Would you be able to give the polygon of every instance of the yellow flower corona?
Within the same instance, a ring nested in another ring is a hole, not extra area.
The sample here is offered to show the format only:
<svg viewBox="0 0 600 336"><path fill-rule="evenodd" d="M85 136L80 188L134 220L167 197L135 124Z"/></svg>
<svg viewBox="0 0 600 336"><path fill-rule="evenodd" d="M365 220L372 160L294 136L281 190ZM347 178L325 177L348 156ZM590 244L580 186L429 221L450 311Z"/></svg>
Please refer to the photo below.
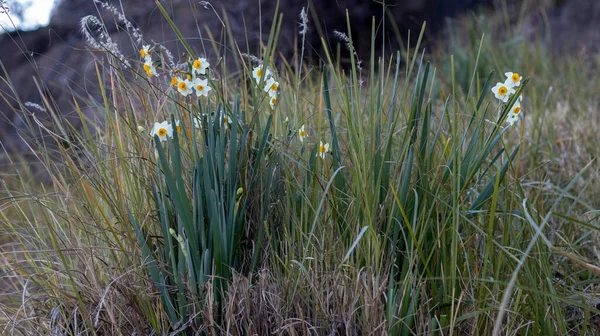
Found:
<svg viewBox="0 0 600 336"><path fill-rule="evenodd" d="M320 143L318 150L317 157L322 157L320 158L325 159L325 155L329 150L329 143L323 143L321 140Z"/></svg>
<svg viewBox="0 0 600 336"><path fill-rule="evenodd" d="M232 118L227 115L223 114L222 117L220 116L217 117L220 118L222 118L224 130L227 130L231 127L228 125L232 124Z"/></svg>
<svg viewBox="0 0 600 336"><path fill-rule="evenodd" d="M276 97L279 84L273 77L270 77L267 81L267 82L264 88L264 91L267 92L270 97Z"/></svg>
<svg viewBox="0 0 600 336"><path fill-rule="evenodd" d="M147 62L151 62L151 56L150 45L143 45L141 50L140 48L140 54L141 58L145 60Z"/></svg>
<svg viewBox="0 0 600 336"><path fill-rule="evenodd" d="M185 97L186 96L191 93L192 93L193 83L187 80L180 80L177 85L177 89L179 93Z"/></svg>
<svg viewBox="0 0 600 336"><path fill-rule="evenodd" d="M203 79L197 78L192 82L193 88L195 89L197 97L204 96L208 96L208 94L211 90L211 88L208 84L208 79Z"/></svg>
<svg viewBox="0 0 600 336"><path fill-rule="evenodd" d="M146 57L144 64L143 63L143 68L146 73L148 77L157 76L158 76L157 70L155 66L153 64L151 59L147 58Z"/></svg>
<svg viewBox="0 0 600 336"><path fill-rule="evenodd" d="M511 126L516 122L519 120L519 116L522 110L520 101L516 101L514 105L513 105L511 109L511 113L507 116L506 121Z"/></svg>
<svg viewBox="0 0 600 336"><path fill-rule="evenodd" d="M307 133L305 129L305 125L303 124L299 129L298 131L299 137L300 142L303 142L305 137L307 136Z"/></svg>
<svg viewBox="0 0 600 336"><path fill-rule="evenodd" d="M511 94L515 93L515 92L514 86L508 83L502 83L498 82L491 90L495 95L496 98L505 103L507 102Z"/></svg>
<svg viewBox="0 0 600 336"><path fill-rule="evenodd" d="M252 72L252 75L258 85L263 75L263 65L258 65L260 66L255 67ZM264 74L264 79L268 81L271 76L271 71L267 68L265 73Z"/></svg>
<svg viewBox="0 0 600 336"><path fill-rule="evenodd" d="M206 58L198 58L192 62L193 73L196 75L200 74L201 75L205 75L207 70L210 65Z"/></svg>
<svg viewBox="0 0 600 336"><path fill-rule="evenodd" d="M517 73L515 72L506 72L505 75L507 79L506 78L505 84L511 87L516 87L520 86L522 77Z"/></svg>
<svg viewBox="0 0 600 336"><path fill-rule="evenodd" d="M171 80L171 85L173 86L177 86L179 81L177 77L173 77Z"/></svg>
<svg viewBox="0 0 600 336"><path fill-rule="evenodd" d="M160 141L166 141L168 137L172 137L172 125L167 122L169 121L164 121L161 123L155 123L152 132L152 136L156 136L155 135L159 137Z"/></svg>

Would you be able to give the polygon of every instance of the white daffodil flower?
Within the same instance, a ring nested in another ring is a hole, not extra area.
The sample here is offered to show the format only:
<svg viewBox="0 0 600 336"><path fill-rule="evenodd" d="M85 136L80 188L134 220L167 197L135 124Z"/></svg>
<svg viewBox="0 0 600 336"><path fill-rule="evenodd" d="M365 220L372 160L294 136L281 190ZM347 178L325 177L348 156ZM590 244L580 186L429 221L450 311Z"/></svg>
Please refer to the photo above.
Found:
<svg viewBox="0 0 600 336"><path fill-rule="evenodd" d="M495 97L505 103L507 102L511 94L515 93L515 88L510 85L506 83L502 83L498 82L491 90L495 95Z"/></svg>
<svg viewBox="0 0 600 336"><path fill-rule="evenodd" d="M270 77L267 81L263 91L268 92L268 93L270 97L276 97L279 85L279 84L274 78Z"/></svg>
<svg viewBox="0 0 600 336"><path fill-rule="evenodd" d="M520 114L522 110L521 108L521 104L518 100L513 106L506 120L507 124L508 123L512 126L513 124L519 120Z"/></svg>
<svg viewBox="0 0 600 336"><path fill-rule="evenodd" d="M325 155L328 151L329 153L329 147L330 147L329 143L325 143L325 145L321 140L320 143L317 154L316 156L325 159Z"/></svg>
<svg viewBox="0 0 600 336"><path fill-rule="evenodd" d="M299 128L298 133L298 134L300 142L303 142L305 137L307 136L307 133L305 129L305 125L304 124Z"/></svg>
<svg viewBox="0 0 600 336"><path fill-rule="evenodd" d="M257 84L259 83L263 74L263 66L261 65L259 66L254 68L252 74L254 79L256 80ZM271 71L267 69L265 75L265 79L268 79L271 75Z"/></svg>
<svg viewBox="0 0 600 336"><path fill-rule="evenodd" d="M269 103L271 108L274 109L277 102L277 97L275 96L271 97L270 96Z"/></svg>
<svg viewBox="0 0 600 336"><path fill-rule="evenodd" d="M150 59L150 61L146 61L143 66L144 69L148 77L158 76L158 74L156 68L157 67L154 67L153 63Z"/></svg>
<svg viewBox="0 0 600 336"><path fill-rule="evenodd" d="M517 73L513 72L506 72L505 75L507 78L506 82L505 83L514 86L512 87L517 87L520 85L522 77Z"/></svg>
<svg viewBox="0 0 600 336"><path fill-rule="evenodd" d="M207 70L210 65L206 58L198 58L198 59L194 61L192 65L193 71L196 74L205 75Z"/></svg>
<svg viewBox="0 0 600 336"><path fill-rule="evenodd" d="M180 80L177 85L177 88L180 94L184 96L184 97L191 93L192 93L192 82L186 79L187 80Z"/></svg>
<svg viewBox="0 0 600 336"><path fill-rule="evenodd" d="M150 61L151 63L151 56L150 45L143 45L141 50L140 48L140 55L145 61L146 62Z"/></svg>
<svg viewBox="0 0 600 336"><path fill-rule="evenodd" d="M168 121L164 121L161 123L155 123L152 132L152 136L153 136L157 135L161 141L166 141L168 137L172 137L173 131L173 129L171 125Z"/></svg>
<svg viewBox="0 0 600 336"><path fill-rule="evenodd" d="M204 79L196 78L193 83L193 88L195 89L197 97L204 96L208 96L209 91L212 89L208 84L208 83L207 79Z"/></svg>

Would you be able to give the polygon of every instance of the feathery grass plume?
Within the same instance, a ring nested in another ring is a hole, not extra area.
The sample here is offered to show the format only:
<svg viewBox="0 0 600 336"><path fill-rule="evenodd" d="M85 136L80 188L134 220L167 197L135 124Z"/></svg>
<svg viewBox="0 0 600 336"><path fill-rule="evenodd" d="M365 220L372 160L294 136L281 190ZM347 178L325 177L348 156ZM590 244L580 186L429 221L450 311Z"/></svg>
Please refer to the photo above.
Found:
<svg viewBox="0 0 600 336"><path fill-rule="evenodd" d="M94 2L100 5L103 9L112 14L116 18L118 22L124 25L134 39L135 43L139 46L143 44L143 37L142 33L139 28L135 27L127 18L124 13L115 6L103 1L99 0L94 0ZM157 46L161 49L166 57L167 62L172 69L176 69L180 67L175 63L172 52L163 45L152 40L152 45Z"/></svg>
<svg viewBox="0 0 600 336"><path fill-rule="evenodd" d="M263 64L263 60L254 55L246 53L242 53L241 55L247 59L248 59L253 62L259 65Z"/></svg>
<svg viewBox="0 0 600 336"><path fill-rule="evenodd" d="M105 51L113 55L120 60L121 63L126 67L131 67L129 62L118 48L117 44L113 42L104 25L96 16L92 15L84 16L80 21L80 30L83 35L88 46L91 48Z"/></svg>
<svg viewBox="0 0 600 336"><path fill-rule="evenodd" d="M302 7L300 14L299 13L300 20L299 29L300 27L299 35L304 36L307 34L309 28L308 27L308 16L305 7Z"/></svg>
<svg viewBox="0 0 600 336"><path fill-rule="evenodd" d="M300 20L299 29L300 27L299 34L301 37L301 49L298 70L298 82L300 82L302 70L305 47L306 35L308 31L308 16L305 7L302 7L301 11L299 15Z"/></svg>
<svg viewBox="0 0 600 336"><path fill-rule="evenodd" d="M117 20L117 22L122 23L131 34L137 44L141 45L143 40L142 35L140 30L132 24L120 10L113 5L99 0L94 0L94 3L98 4L104 9L109 12L113 14L113 15Z"/></svg>
<svg viewBox="0 0 600 336"><path fill-rule="evenodd" d="M348 51L352 52L354 51L352 45L350 44L350 40L348 36L344 33L337 30L333 30L333 33L334 37L335 37L342 42L345 43L345 46Z"/></svg>
<svg viewBox="0 0 600 336"><path fill-rule="evenodd" d="M358 70L359 78L359 86L362 86L363 82L362 77L362 61L359 57L357 52L353 45L352 45L348 36L348 35L342 32L337 30L333 30L333 34L339 41L343 42L346 48L349 52L353 53L356 60L356 66Z"/></svg>
<svg viewBox="0 0 600 336"><path fill-rule="evenodd" d="M47 112L47 110L45 108L38 104L33 102L28 101L23 104L28 107L34 108L42 112Z"/></svg>
<svg viewBox="0 0 600 336"><path fill-rule="evenodd" d="M173 56L169 49L167 48L162 44L158 44L159 47L163 52L166 57L167 62L172 69L176 69L179 68L180 65L176 64ZM152 42L156 45L156 44L153 40Z"/></svg>

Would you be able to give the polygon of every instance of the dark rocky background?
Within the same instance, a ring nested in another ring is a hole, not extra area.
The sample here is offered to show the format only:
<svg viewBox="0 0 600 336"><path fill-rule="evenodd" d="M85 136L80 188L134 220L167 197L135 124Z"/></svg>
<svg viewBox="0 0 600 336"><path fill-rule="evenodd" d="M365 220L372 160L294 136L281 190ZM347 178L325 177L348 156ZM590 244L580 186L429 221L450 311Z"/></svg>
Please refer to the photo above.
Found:
<svg viewBox="0 0 600 336"><path fill-rule="evenodd" d="M44 104L32 77L38 77L41 85L50 91L56 110L76 124L77 120L72 95L80 96L83 112L93 116L93 107L85 102L86 98L94 99L97 83L94 62L102 54L88 51L80 30L79 19L89 14L96 15L100 12L108 31L127 57L138 58L138 46L134 46L123 27L115 23L113 15L101 9L91 0L63 0L54 11L49 26L33 31L8 33L0 36L1 59L6 71L0 70L0 76L11 80L22 102ZM597 49L600 38L600 0L529 0L526 23L523 27L525 36L546 35L549 50L558 54ZM311 0L306 55L308 62L318 65L321 48L320 36L324 36L331 45L339 43L332 35L333 30L346 31L345 12L347 8L352 24L352 32L358 53L364 60L369 58L371 17L375 16L378 23L383 16L381 3L369 0ZM386 30L391 34L385 38L390 42L388 52L399 46L389 17L393 17L401 36L406 36L409 29L415 38L424 20L428 22L427 37L434 40L443 34L445 18L466 15L477 10L498 10L503 0L386 0L388 12ZM258 54L260 40L266 42L276 5L276 1L262 0L259 20L259 0L213 0L212 5L222 18L226 17L241 48L252 54ZM189 0L166 0L162 2L198 54L215 59L216 55L212 54L206 29L210 29L215 37L222 36L222 26L215 12ZM108 1L122 7L127 18L144 32L144 40L165 43L175 54L183 51L174 43L175 37L152 0ZM16 128L24 127L24 121L18 112L20 105L7 84L1 82L0 111L6 121L0 122L0 140L5 148L24 149L21 141L16 141ZM284 16L278 49L284 56L291 56L298 38L299 14L302 7L307 5L308 1L281 0L280 10ZM506 8L511 14L518 13L523 1L509 0ZM48 119L48 114L33 109L40 120ZM250 47L246 50L246 38ZM202 38L207 49L203 49Z"/></svg>

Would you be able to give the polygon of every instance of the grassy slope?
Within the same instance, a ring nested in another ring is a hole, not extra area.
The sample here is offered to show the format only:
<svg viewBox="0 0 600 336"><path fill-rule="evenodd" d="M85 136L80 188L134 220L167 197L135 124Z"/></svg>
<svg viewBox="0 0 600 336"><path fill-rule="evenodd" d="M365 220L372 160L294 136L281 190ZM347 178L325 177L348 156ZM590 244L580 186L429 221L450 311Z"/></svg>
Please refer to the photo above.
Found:
<svg viewBox="0 0 600 336"><path fill-rule="evenodd" d="M8 266L3 281L13 283L15 292L3 294L1 314L3 333L49 332L122 334L198 330L228 333L355 334L464 332L489 335L496 326L502 334L593 334L598 330L595 292L598 287L597 255L592 245L597 241L597 148L598 120L595 92L600 88L589 60L551 58L537 42L488 36L481 42L481 26L464 28L471 39L449 43L449 48L429 55L431 66L414 49L403 53L399 68L395 56L363 63L359 70L353 57L349 72L325 58L327 72L313 68L306 78L275 57L281 88L276 110L269 109L263 92L253 82L249 60L238 78L223 65L213 68L213 96L198 101L181 97L167 85L168 75L148 81L138 67L133 75L116 67L98 67L98 76L108 88L101 103L107 123L93 136L94 124L78 133L79 142L61 152L59 161L42 147L35 147L54 182L43 187L32 183L25 169L18 170L17 184L5 179L6 203L2 210L3 229L11 244L3 245L3 257ZM513 69L531 78L525 87L524 118L498 138L498 103L488 88ZM153 143L149 135L153 122L172 118L181 119L184 130L177 146ZM237 127L226 131L217 114L208 113L202 133L192 129L192 118L217 109L220 101ZM206 201L207 219L198 222L182 209L195 196ZM167 228L185 238L191 256L211 251L209 261L189 259ZM323 160L315 156L320 140L331 144L332 152ZM215 182L194 183L194 168L203 169ZM223 210L210 213L210 190L216 190ZM213 243L192 242L190 231L206 232ZM308 130L308 137L301 143L296 132L303 123ZM164 275L166 287L157 286L151 272ZM172 170L182 181L169 183L168 172ZM276 49L270 38L265 57ZM212 269L217 279L197 270ZM520 145L512 160L508 154ZM148 251L139 248L148 239Z"/></svg>

